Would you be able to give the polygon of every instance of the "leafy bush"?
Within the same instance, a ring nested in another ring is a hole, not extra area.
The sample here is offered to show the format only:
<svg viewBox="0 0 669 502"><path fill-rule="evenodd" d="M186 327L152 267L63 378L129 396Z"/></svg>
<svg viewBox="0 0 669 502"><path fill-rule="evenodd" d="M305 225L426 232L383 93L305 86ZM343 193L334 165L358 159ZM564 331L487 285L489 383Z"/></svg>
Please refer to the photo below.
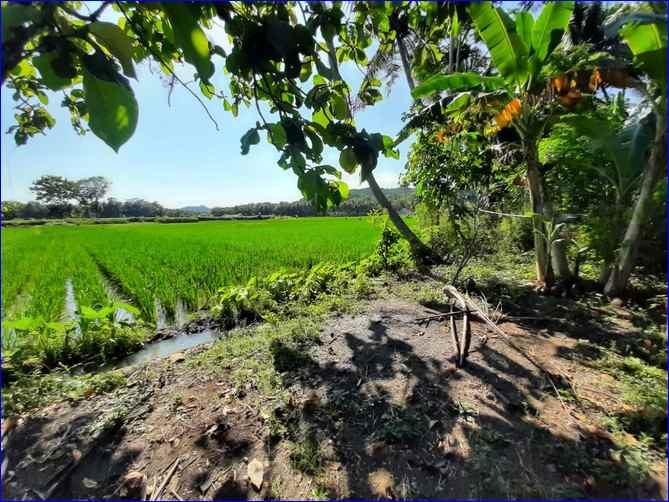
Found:
<svg viewBox="0 0 669 502"><path fill-rule="evenodd" d="M355 286L357 293L363 289L360 285L362 270L353 264L338 265L326 262L322 262L305 271L293 272L282 270L276 272L263 279L252 277L245 286L228 286L220 289L214 301L214 305L211 310L214 316L228 328L244 322L254 322L266 319L283 305L295 302L312 302L325 295L342 293L351 286Z"/></svg>
<svg viewBox="0 0 669 502"><path fill-rule="evenodd" d="M223 321L226 327L231 327L243 321L252 322L258 321L262 319L265 312L274 310L276 305L269 292L259 282L256 277L252 277L245 286L231 286L220 289L215 304L211 310L215 317Z"/></svg>
<svg viewBox="0 0 669 502"><path fill-rule="evenodd" d="M502 217L499 222L496 229L497 245L497 249L509 252L524 252L532 250L534 246L533 237L533 230L531 218Z"/></svg>
<svg viewBox="0 0 669 502"><path fill-rule="evenodd" d="M361 262L360 272L370 276L377 276L385 271L401 276L405 275L416 267L416 261L411 251L409 244L394 230L385 223L381 237L373 254Z"/></svg>
<svg viewBox="0 0 669 502"><path fill-rule="evenodd" d="M97 310L83 306L78 313L78 320L63 322L48 322L41 319L25 318L14 321L5 321L3 325L5 332L3 339L3 357L2 368L5 376L11 379L20 373L30 373L80 363L105 363L122 357L140 348L148 337L148 331L140 324L133 324L115 320L115 313L120 308L135 314L139 313L134 307L119 303Z"/></svg>

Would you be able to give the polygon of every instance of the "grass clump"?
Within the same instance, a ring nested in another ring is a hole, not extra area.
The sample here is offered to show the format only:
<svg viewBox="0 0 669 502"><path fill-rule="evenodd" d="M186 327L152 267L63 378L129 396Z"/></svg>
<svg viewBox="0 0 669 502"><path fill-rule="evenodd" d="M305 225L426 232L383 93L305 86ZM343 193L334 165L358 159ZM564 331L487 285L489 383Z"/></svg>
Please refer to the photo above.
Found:
<svg viewBox="0 0 669 502"><path fill-rule="evenodd" d="M427 420L423 414L402 409L394 409L387 414L378 433L380 439L389 444L408 444L421 439L428 427Z"/></svg>
<svg viewBox="0 0 669 502"><path fill-rule="evenodd" d="M310 475L315 475L322 471L324 464L324 454L316 431L312 428L308 428L305 432L302 440L291 445L290 462L292 467L297 470Z"/></svg>
<svg viewBox="0 0 669 502"><path fill-rule="evenodd" d="M612 424L614 428L618 428L639 437L646 436L652 438L657 447L664 449L666 445L667 437L667 371L650 365L634 356L622 357L609 356L607 360L603 363L608 371L613 374L622 386L624 399L629 408L612 416Z"/></svg>
<svg viewBox="0 0 669 502"><path fill-rule="evenodd" d="M7 417L14 414L22 414L32 409L41 407L54 402L62 400L78 401L95 395L108 393L127 385L127 378L122 372L115 370L91 375L84 375L72 376L63 371L56 371L44 374L37 371L31 374L19 374L11 384L3 387L3 416Z"/></svg>
<svg viewBox="0 0 669 502"><path fill-rule="evenodd" d="M314 322L306 320L296 320L277 323L270 323L251 328L243 328L233 331L206 351L193 357L192 364L206 367L212 370L225 369L230 371L232 380L239 389L250 384L267 396L280 398L285 391L280 371L275 365L276 357L286 360L290 353L300 353L317 340L319 332ZM277 347L281 347L283 352L282 356L276 356Z"/></svg>

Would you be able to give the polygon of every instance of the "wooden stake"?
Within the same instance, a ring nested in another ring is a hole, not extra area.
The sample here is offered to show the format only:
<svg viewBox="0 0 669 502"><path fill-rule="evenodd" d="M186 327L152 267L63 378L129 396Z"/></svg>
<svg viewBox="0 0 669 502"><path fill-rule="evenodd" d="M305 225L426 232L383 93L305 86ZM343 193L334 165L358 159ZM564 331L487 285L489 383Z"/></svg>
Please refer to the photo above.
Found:
<svg viewBox="0 0 669 502"><path fill-rule="evenodd" d="M178 457L160 485L158 489L152 495L150 500L153 501L157 500L160 496L165 487L170 481L180 462L180 458Z"/></svg>

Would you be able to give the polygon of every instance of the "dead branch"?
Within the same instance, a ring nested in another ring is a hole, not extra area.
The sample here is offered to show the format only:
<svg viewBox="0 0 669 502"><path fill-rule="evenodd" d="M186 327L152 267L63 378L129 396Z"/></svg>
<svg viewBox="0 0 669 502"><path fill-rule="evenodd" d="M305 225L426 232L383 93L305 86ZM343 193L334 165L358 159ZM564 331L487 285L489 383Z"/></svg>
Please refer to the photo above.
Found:
<svg viewBox="0 0 669 502"><path fill-rule="evenodd" d="M179 464L181 459L178 456L171 468L158 488L152 495L150 499L152 502L158 499L162 493L162 492L171 479Z"/></svg>
<svg viewBox="0 0 669 502"><path fill-rule="evenodd" d="M461 354L462 354L455 320L455 316L450 316L450 331L452 336L456 351L456 362L459 367L461 364Z"/></svg>
<svg viewBox="0 0 669 502"><path fill-rule="evenodd" d="M464 344L461 356L460 362L460 366L464 366L465 363L468 356L471 342L471 329L468 312L465 310L463 317L463 334Z"/></svg>

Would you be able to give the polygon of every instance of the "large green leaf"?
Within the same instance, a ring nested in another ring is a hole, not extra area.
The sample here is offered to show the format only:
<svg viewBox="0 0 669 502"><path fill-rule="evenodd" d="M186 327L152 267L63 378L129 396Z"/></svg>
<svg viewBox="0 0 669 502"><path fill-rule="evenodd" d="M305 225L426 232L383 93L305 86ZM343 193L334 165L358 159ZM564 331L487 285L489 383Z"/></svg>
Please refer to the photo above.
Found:
<svg viewBox="0 0 669 502"><path fill-rule="evenodd" d="M59 76L54 70L52 62L58 55L54 52L50 52L33 57L32 61L33 65L37 68L42 78L42 82L50 89L55 91L60 90L72 84L72 80L70 79Z"/></svg>
<svg viewBox="0 0 669 502"><path fill-rule="evenodd" d="M32 21L38 17L41 11L36 6L20 4L7 4L3 1L2 10L2 38L4 42L9 39L11 34L11 30L20 26L27 22Z"/></svg>
<svg viewBox="0 0 669 502"><path fill-rule="evenodd" d="M89 24L89 30L95 37L120 63L126 76L136 78L132 57L132 43L129 37L115 24L107 22L97 21Z"/></svg>
<svg viewBox="0 0 669 502"><path fill-rule="evenodd" d="M352 174L354 173L358 165L358 161L352 148L346 148L341 152L339 160L341 166L347 173Z"/></svg>
<svg viewBox="0 0 669 502"><path fill-rule="evenodd" d="M501 76L520 83L525 77L526 71L527 51L515 31L514 23L502 9L495 7L490 1L480 3L472 3L469 7L470 14L478 32L488 48L493 62Z"/></svg>
<svg viewBox="0 0 669 502"><path fill-rule="evenodd" d="M559 42L564 32L568 25L574 6L574 2L559 1L546 3L532 29L532 46L539 62L543 62Z"/></svg>
<svg viewBox="0 0 669 502"><path fill-rule="evenodd" d="M463 73L443 74L433 75L412 90L412 98L418 99L432 94L436 92L443 91L459 92L477 90L488 91L498 89L503 87L505 83L504 79L500 77L485 76L472 72L467 72Z"/></svg>
<svg viewBox="0 0 669 502"><path fill-rule="evenodd" d="M179 3L163 3L162 6L169 19L174 35L175 42L183 51L186 61L195 66L201 79L207 82L214 73L214 66L210 59L209 42L204 32L200 27L196 18L187 4Z"/></svg>
<svg viewBox="0 0 669 502"><path fill-rule="evenodd" d="M634 122L625 126L620 135L620 143L627 155L625 165L628 171L637 172L645 166L647 161L647 155L653 141L655 125L655 115L651 113Z"/></svg>
<svg viewBox="0 0 669 502"><path fill-rule="evenodd" d="M645 11L638 11L636 12L628 13L617 17L611 22L604 27L604 32L607 37L612 38L616 36L623 25L630 23L644 24L653 23L667 23L667 13L661 14Z"/></svg>
<svg viewBox="0 0 669 502"><path fill-rule="evenodd" d="M667 39L667 27L666 23L636 24L638 23L627 24L620 32L642 70L646 72L652 79L665 83L666 75Z"/></svg>
<svg viewBox="0 0 669 502"><path fill-rule="evenodd" d="M524 44L527 49L528 54L532 47L532 31L534 24L534 20L531 14L525 11L520 11L516 16L516 31L521 40Z"/></svg>
<svg viewBox="0 0 669 502"><path fill-rule="evenodd" d="M89 125L93 133L116 151L134 134L138 120L138 106L132 90L120 74L116 80L108 80L97 77L84 68L83 73L83 85L85 96L85 100L89 114Z"/></svg>

